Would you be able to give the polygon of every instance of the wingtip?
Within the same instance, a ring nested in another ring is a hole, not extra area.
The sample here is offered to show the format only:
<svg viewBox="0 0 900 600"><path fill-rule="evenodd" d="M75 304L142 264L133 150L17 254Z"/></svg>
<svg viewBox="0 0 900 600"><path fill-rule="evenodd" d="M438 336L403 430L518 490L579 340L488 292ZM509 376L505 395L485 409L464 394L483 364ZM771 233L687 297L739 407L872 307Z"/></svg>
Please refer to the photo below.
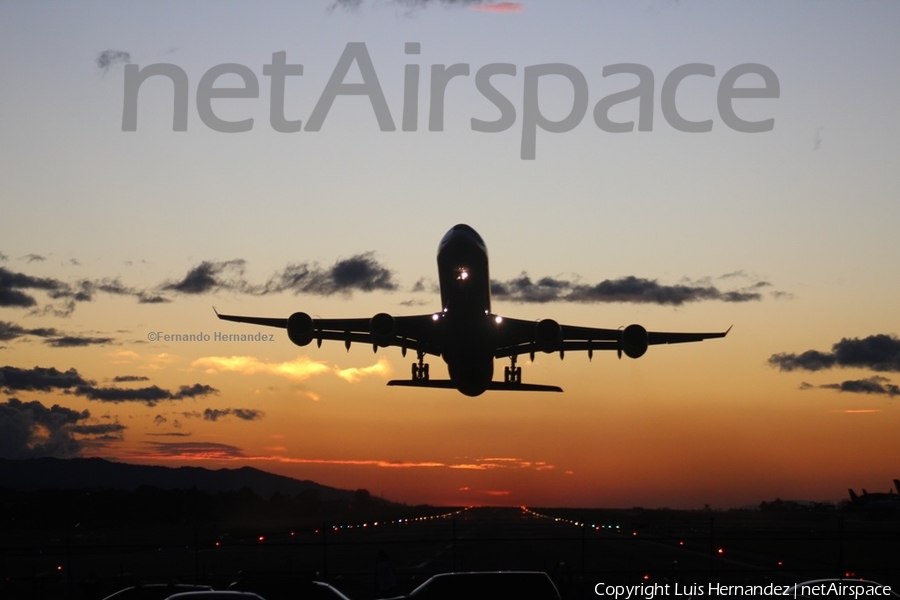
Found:
<svg viewBox="0 0 900 600"><path fill-rule="evenodd" d="M727 336L727 335L731 330L733 326L733 325L734 324L730 325L726 331L724 332L723 337Z"/></svg>
<svg viewBox="0 0 900 600"><path fill-rule="evenodd" d="M212 308L216 316L219 317L219 314L214 306L212 306Z"/></svg>

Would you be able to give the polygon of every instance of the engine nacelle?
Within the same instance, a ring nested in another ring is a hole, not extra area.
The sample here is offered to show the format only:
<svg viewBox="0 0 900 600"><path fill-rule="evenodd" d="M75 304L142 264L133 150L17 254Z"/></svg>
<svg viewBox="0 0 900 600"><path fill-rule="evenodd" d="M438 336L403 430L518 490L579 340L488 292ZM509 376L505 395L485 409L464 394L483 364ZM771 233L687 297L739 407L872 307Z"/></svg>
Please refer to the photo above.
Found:
<svg viewBox="0 0 900 600"><path fill-rule="evenodd" d="M312 317L306 313L300 312L292 314L288 319L287 326L288 337L295 345L302 346L308 345L313 340L315 331Z"/></svg>
<svg viewBox="0 0 900 600"><path fill-rule="evenodd" d="M639 324L632 324L623 329L620 336L620 344L619 349L630 358L636 359L644 355L648 347L648 337L647 330Z"/></svg>
<svg viewBox="0 0 900 600"><path fill-rule="evenodd" d="M373 342L379 346L384 347L388 346L394 335L395 325L395 319L390 315L386 313L378 313L370 319L370 332L373 338Z"/></svg>
<svg viewBox="0 0 900 600"><path fill-rule="evenodd" d="M561 336L561 327L558 322L552 319L544 319L537 322L535 329L535 340L542 351L550 353L556 350Z"/></svg>

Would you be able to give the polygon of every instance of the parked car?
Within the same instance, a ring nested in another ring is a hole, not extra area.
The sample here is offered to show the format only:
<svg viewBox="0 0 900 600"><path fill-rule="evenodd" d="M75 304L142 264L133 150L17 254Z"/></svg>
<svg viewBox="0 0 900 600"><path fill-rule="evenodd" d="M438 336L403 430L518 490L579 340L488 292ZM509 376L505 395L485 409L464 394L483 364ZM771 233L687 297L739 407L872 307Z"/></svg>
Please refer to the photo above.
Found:
<svg viewBox="0 0 900 600"><path fill-rule="evenodd" d="M255 592L268 600L350 600L347 596L334 587L325 582L315 580L311 574L257 571L241 572L239 579L227 587L230 590Z"/></svg>
<svg viewBox="0 0 900 600"><path fill-rule="evenodd" d="M178 593L171 596L165 600L267 600L256 594L250 592L228 591L217 590L215 591L202 591Z"/></svg>
<svg viewBox="0 0 900 600"><path fill-rule="evenodd" d="M200 591L209 591L213 589L209 586L201 585L177 584L167 583L151 583L149 584L141 584L122 589L104 598L104 600L165 600L170 596L179 592Z"/></svg>
<svg viewBox="0 0 900 600"><path fill-rule="evenodd" d="M547 573L535 571L491 571L489 572L456 572L435 575L416 588L406 596L397 597L390 600L493 600L513 598L520 600L560 600L560 594Z"/></svg>

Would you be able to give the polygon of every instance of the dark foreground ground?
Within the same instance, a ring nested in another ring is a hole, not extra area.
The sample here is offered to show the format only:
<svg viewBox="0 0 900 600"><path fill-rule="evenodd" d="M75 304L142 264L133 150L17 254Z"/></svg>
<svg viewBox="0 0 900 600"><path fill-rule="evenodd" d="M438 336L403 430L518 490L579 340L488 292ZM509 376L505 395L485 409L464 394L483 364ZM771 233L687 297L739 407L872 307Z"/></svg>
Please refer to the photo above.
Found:
<svg viewBox="0 0 900 600"><path fill-rule="evenodd" d="M253 530L247 527L192 526L190 520L167 526L158 522L92 525L80 524L19 527L7 524L0 533L0 598L7 600L99 600L111 592L138 581L155 582L175 581L227 586L242 570L305 573L330 582L355 600L365 600L407 591L434 573L458 570L544 570L556 581L565 598L595 598L595 584L678 583L683 587L713 583L793 583L816 578L850 576L867 578L900 588L900 517L844 512L719 512L651 510L585 510L505 508L417 509L407 517L298 527ZM397 581L395 589L380 591L376 567L380 560L389 562Z"/></svg>

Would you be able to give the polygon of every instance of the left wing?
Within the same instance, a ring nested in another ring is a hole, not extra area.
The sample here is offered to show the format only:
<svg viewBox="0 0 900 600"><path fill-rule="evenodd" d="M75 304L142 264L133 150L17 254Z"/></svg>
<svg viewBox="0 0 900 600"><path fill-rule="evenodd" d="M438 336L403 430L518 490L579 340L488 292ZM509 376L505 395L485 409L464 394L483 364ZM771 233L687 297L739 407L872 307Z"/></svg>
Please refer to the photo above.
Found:
<svg viewBox="0 0 900 600"><path fill-rule="evenodd" d="M640 325L632 325L618 329L609 329L562 325L551 319L533 321L496 317L498 324L495 358L507 357L528 354L533 356L537 352L560 352L561 356L567 351L587 351L590 358L595 350L616 350L621 358L622 352L633 359L643 355L650 345L696 342L706 339L725 337L732 327L723 332L702 333L650 332Z"/></svg>
<svg viewBox="0 0 900 600"><path fill-rule="evenodd" d="M440 355L442 350L438 324L432 315L396 316L380 313L370 318L328 319L314 318L303 312L294 313L289 318L276 318L220 314L216 312L217 317L222 320L254 324L262 326L286 329L290 340L299 346L304 346L315 340L318 346L324 340L332 340L343 341L348 350L352 343L372 344L375 348L393 346L400 347L405 355L407 349L426 354Z"/></svg>

